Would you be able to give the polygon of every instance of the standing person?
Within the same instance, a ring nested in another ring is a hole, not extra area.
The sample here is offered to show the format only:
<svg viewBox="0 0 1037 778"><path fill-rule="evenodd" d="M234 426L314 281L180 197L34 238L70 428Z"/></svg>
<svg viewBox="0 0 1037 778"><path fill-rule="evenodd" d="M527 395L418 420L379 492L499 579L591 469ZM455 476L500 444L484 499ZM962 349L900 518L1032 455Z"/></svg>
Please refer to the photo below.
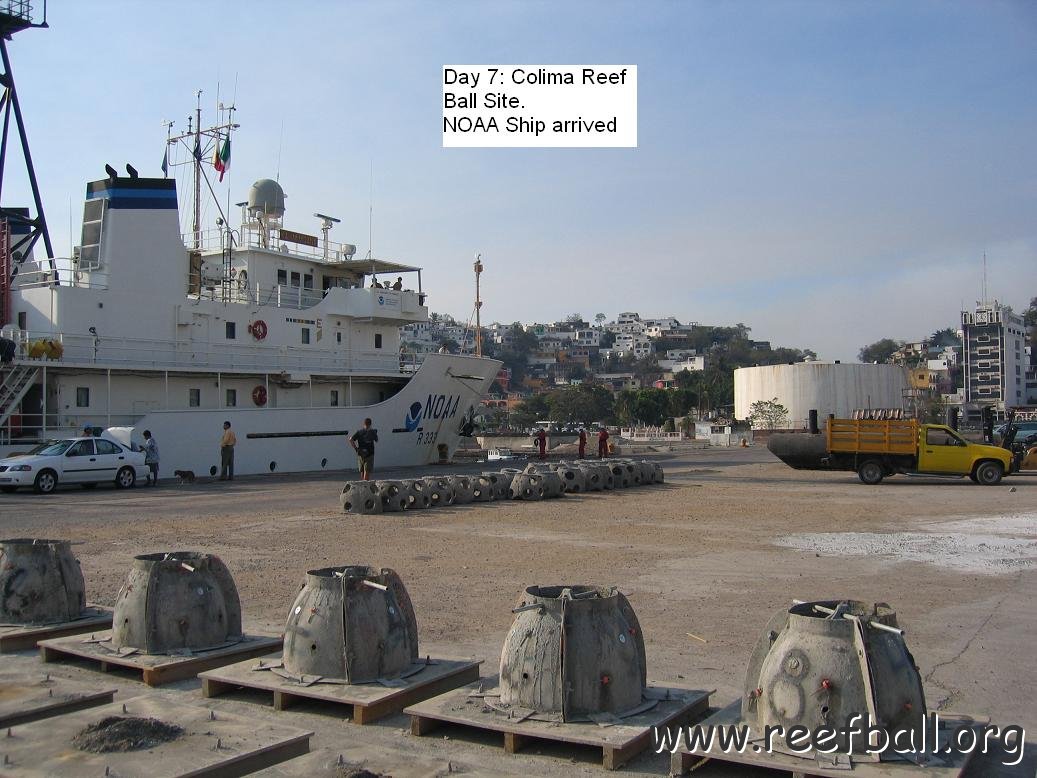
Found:
<svg viewBox="0 0 1037 778"><path fill-rule="evenodd" d="M579 459L584 459L585 455L587 440L587 434L585 429L581 425L579 432L578 455Z"/></svg>
<svg viewBox="0 0 1037 778"><path fill-rule="evenodd" d="M403 289L403 281L402 277L398 277L392 286L392 289L399 291Z"/></svg>
<svg viewBox="0 0 1037 778"><path fill-rule="evenodd" d="M159 460L159 450L155 439L149 430L144 430L143 435L145 441L143 449L145 456L145 464L149 467L150 473L148 477L148 484L154 486L158 486Z"/></svg>
<svg viewBox="0 0 1037 778"><path fill-rule="evenodd" d="M536 435L535 438L539 451L539 459L543 461L546 457L546 432L541 428Z"/></svg>
<svg viewBox="0 0 1037 778"><path fill-rule="evenodd" d="M598 434L598 458L603 459L607 457L608 451L608 441L609 435L606 428L602 427Z"/></svg>
<svg viewBox="0 0 1037 778"><path fill-rule="evenodd" d="M220 481L229 480L233 481L234 471L234 451L236 444L236 436L232 429L229 421L223 423L223 433L220 444L221 458L221 473L219 479Z"/></svg>
<svg viewBox="0 0 1037 778"><path fill-rule="evenodd" d="M357 454L361 480L368 481L373 468L375 444L378 440L377 430L371 427L372 423L371 418L365 418L362 429L356 431L349 440L351 445Z"/></svg>

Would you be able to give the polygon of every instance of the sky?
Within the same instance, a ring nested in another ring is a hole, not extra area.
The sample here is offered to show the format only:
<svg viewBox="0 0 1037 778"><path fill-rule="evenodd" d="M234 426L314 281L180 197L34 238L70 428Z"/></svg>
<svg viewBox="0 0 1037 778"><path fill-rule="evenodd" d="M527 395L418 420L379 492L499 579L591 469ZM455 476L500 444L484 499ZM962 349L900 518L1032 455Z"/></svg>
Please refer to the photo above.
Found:
<svg viewBox="0 0 1037 778"><path fill-rule="evenodd" d="M1037 8L1030 0L824 2L661 0L582 2L135 2L50 0L47 28L18 32L8 46L56 253L68 256L70 228L78 235L86 181L104 178L103 165L132 163L144 175L159 175L167 119L181 132L200 88L205 121L213 119L217 98L237 105L231 169L218 195L237 203L257 178L277 177L287 193L285 227L316 234L315 211L340 217L332 235L380 258L421 266L430 309L467 320L474 307L473 259L483 255L483 321L554 321L573 313L614 317L620 310L720 326L744 322L757 340L816 350L822 359L854 360L860 347L884 337L914 341L959 321L959 311L980 299L985 252L989 295L1021 310L1037 292ZM634 149L442 149L442 66L462 64L633 64L638 66L638 148ZM4 205L25 204L29 193L14 156L8 160Z"/></svg>

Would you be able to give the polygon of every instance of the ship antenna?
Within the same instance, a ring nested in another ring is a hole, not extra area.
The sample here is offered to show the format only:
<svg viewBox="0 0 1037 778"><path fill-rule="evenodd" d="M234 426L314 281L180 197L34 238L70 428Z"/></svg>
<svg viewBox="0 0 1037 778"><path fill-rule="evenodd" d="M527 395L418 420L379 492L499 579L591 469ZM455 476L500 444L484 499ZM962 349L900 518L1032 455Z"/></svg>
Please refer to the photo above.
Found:
<svg viewBox="0 0 1037 778"><path fill-rule="evenodd" d="M987 274L987 260L986 251L983 254L983 265L982 288L982 298L985 305L988 301Z"/></svg>
<svg viewBox="0 0 1037 778"><path fill-rule="evenodd" d="M369 244L368 259L373 258L373 159L369 159Z"/></svg>
<svg viewBox="0 0 1037 778"><path fill-rule="evenodd" d="M275 181L279 184L281 159L283 143L284 125L284 121L282 117L280 130L278 154Z"/></svg>

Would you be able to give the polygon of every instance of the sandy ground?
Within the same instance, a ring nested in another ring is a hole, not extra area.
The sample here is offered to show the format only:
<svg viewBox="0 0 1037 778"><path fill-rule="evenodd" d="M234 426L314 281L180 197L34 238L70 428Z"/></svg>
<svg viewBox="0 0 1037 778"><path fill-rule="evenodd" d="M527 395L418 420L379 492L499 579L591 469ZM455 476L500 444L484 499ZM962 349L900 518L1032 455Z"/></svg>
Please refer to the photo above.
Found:
<svg viewBox="0 0 1037 778"><path fill-rule="evenodd" d="M980 487L968 481L896 477L874 488L860 484L852 473L797 473L760 448L678 452L661 459L668 480L664 486L578 496L542 503L507 502L367 517L342 515L336 501L344 475L246 477L229 484L165 485L156 490L66 489L44 499L31 494L0 495L2 535L76 539L91 601L112 604L134 554L181 549L209 550L220 554L235 574L248 631L278 632L306 569L347 563L392 566L406 582L418 615L423 653L485 659L484 674L495 674L501 643L512 619L510 609L528 584L616 584L628 595L645 633L650 682L717 690L712 703L719 707L738 697L749 652L771 615L794 599L852 599L889 602L896 610L923 675L929 708L972 713L1035 731L1037 719L1037 475L1013 477L999 487ZM591 753L535 748L514 757L458 730L419 739L406 734L407 718L398 715L364 728L344 724L334 708L304 708L281 714L232 695L211 701L218 707L313 729L317 760L336 754L402 775L454 770L483 774L567 775L600 773ZM1037 742L1028 738L1024 764L1001 769L993 755L977 761L969 775L1035 775ZM632 775L665 775L669 758L645 754L624 769ZM199 682L190 680L162 691L182 700L199 700ZM82 679L97 676L77 666L47 665L55 674ZM750 775L748 771L710 763L695 775ZM28 672L41 667L33 653L3 658ZM146 689L130 678L113 675L123 695Z"/></svg>

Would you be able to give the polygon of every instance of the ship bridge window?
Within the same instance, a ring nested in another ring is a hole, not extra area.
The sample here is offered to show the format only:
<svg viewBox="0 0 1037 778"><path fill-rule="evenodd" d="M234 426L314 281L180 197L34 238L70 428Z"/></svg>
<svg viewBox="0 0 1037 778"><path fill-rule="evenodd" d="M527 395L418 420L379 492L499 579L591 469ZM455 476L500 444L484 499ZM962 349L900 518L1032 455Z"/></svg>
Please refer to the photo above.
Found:
<svg viewBox="0 0 1037 778"><path fill-rule="evenodd" d="M189 388L189 392L188 403L189 407L200 407L200 388Z"/></svg>
<svg viewBox="0 0 1037 778"><path fill-rule="evenodd" d="M303 288L312 290L314 286L314 278L312 274L308 273L303 276Z"/></svg>
<svg viewBox="0 0 1037 778"><path fill-rule="evenodd" d="M301 330L301 344L310 344L310 328L304 326Z"/></svg>
<svg viewBox="0 0 1037 778"><path fill-rule="evenodd" d="M330 390L330 407L337 407L339 404L339 390L335 389L336 390Z"/></svg>
<svg viewBox="0 0 1037 778"><path fill-rule="evenodd" d="M374 346L377 350L382 348L382 333L375 333L374 338Z"/></svg>
<svg viewBox="0 0 1037 778"><path fill-rule="evenodd" d="M236 323L229 321L225 323L226 333L226 339L236 339Z"/></svg>
<svg viewBox="0 0 1037 778"><path fill-rule="evenodd" d="M90 392L89 387L76 387L76 406L82 408L90 407Z"/></svg>
<svg viewBox="0 0 1037 778"><path fill-rule="evenodd" d="M277 284L281 286L287 286L287 270L283 269L277 269Z"/></svg>
<svg viewBox="0 0 1037 778"><path fill-rule="evenodd" d="M226 389L225 407L236 407L236 389Z"/></svg>
<svg viewBox="0 0 1037 778"><path fill-rule="evenodd" d="M86 270L95 269L100 266L99 255L104 212L106 200L102 199L86 200L84 211L79 258L79 268Z"/></svg>
<svg viewBox="0 0 1037 778"><path fill-rule="evenodd" d="M290 285L293 287L300 287L300 273L296 271L292 271L290 274Z"/></svg>

